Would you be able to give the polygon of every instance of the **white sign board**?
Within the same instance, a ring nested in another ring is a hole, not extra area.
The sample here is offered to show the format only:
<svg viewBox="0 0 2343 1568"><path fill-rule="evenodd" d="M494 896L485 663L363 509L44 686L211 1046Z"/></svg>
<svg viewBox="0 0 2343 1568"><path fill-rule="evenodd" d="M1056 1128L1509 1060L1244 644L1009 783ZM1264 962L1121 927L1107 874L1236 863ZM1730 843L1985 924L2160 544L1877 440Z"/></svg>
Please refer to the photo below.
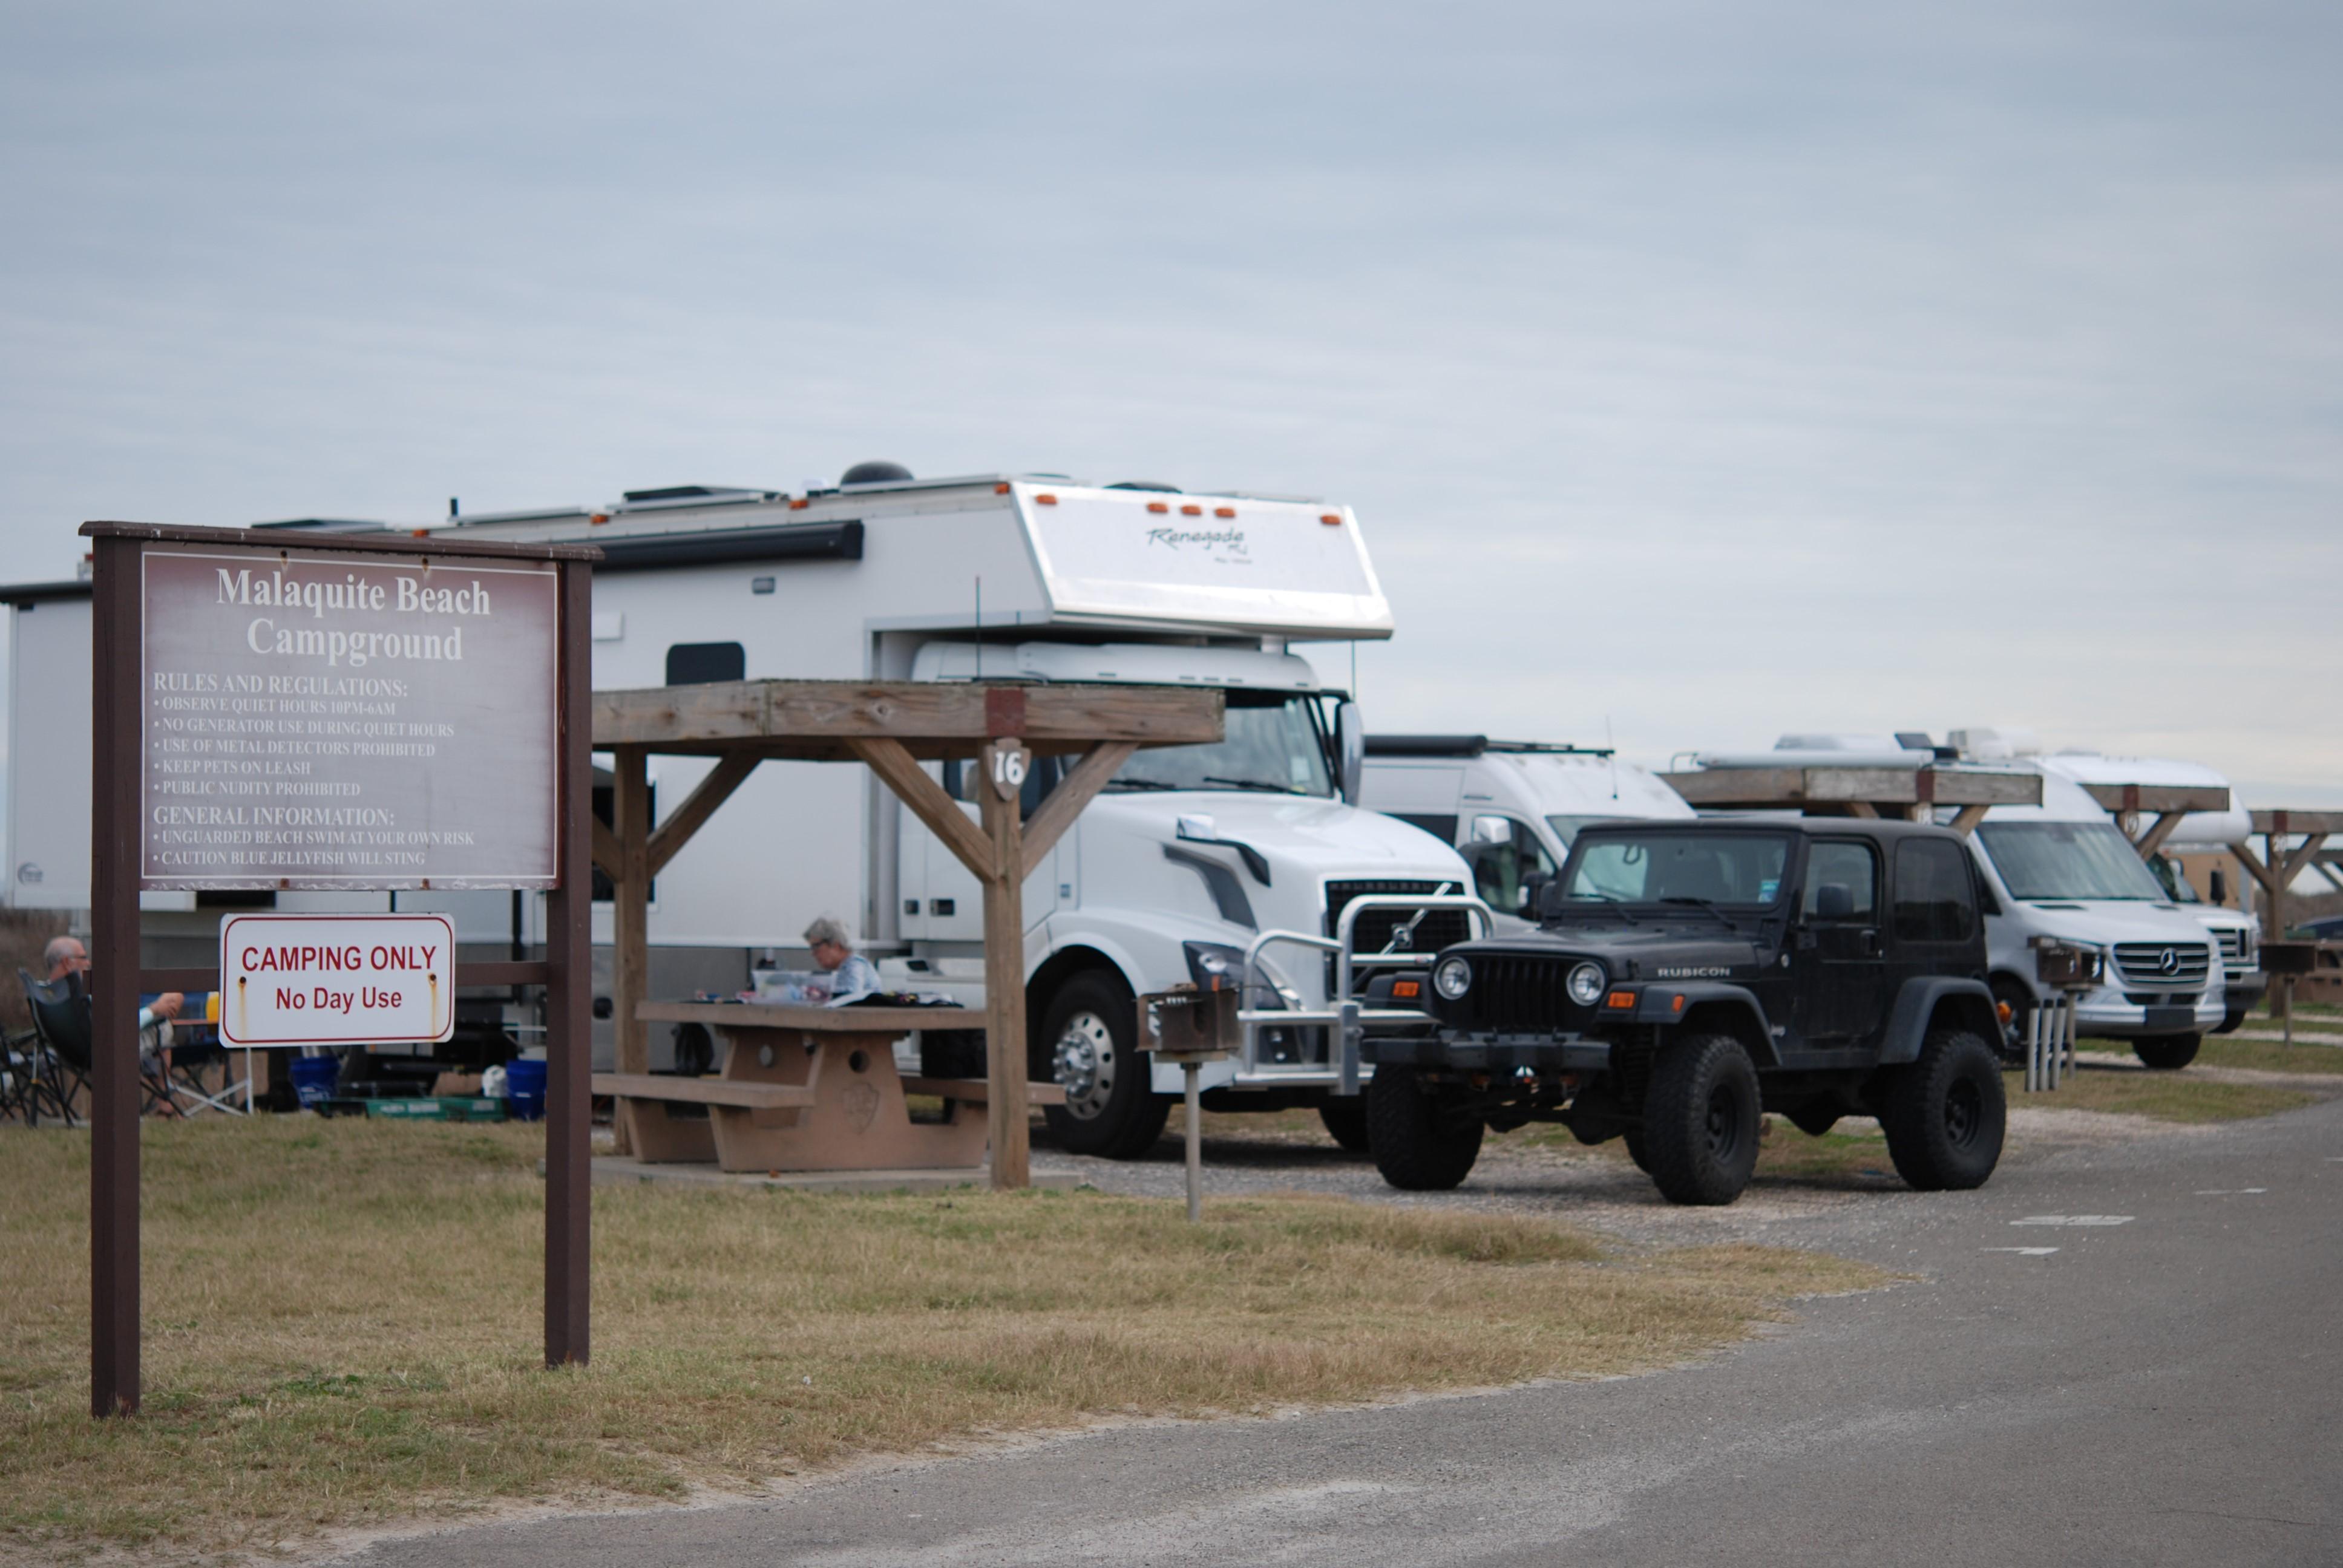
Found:
<svg viewBox="0 0 2343 1568"><path fill-rule="evenodd" d="M557 808L558 576L552 565L432 556L369 558L246 547L155 547L142 552L142 889L400 889L545 888L553 886Z"/></svg>
<svg viewBox="0 0 2343 1568"><path fill-rule="evenodd" d="M221 927L220 1040L226 1046L437 1043L452 1038L454 928L444 915L327 916L255 914L226 917Z"/></svg>

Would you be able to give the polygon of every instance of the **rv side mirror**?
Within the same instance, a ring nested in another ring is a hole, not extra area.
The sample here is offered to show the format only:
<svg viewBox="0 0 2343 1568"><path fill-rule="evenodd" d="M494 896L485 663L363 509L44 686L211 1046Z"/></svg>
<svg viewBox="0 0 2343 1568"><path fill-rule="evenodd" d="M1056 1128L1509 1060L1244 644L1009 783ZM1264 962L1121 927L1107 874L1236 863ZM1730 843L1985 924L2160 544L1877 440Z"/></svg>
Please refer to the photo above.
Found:
<svg viewBox="0 0 2343 1568"><path fill-rule="evenodd" d="M1480 815L1473 819L1472 839L1476 844L1507 845L1513 841L1513 826L1510 819L1497 815Z"/></svg>
<svg viewBox="0 0 2343 1568"><path fill-rule="evenodd" d="M1365 736L1362 713L1356 702L1345 701L1339 705L1336 716L1336 734L1339 774L1337 784L1343 799L1353 806L1360 804L1363 769Z"/></svg>
<svg viewBox="0 0 2343 1568"><path fill-rule="evenodd" d="M2227 886L2224 869L2217 866L2210 869L2208 879L2210 901L2216 905L2226 905L2228 900Z"/></svg>

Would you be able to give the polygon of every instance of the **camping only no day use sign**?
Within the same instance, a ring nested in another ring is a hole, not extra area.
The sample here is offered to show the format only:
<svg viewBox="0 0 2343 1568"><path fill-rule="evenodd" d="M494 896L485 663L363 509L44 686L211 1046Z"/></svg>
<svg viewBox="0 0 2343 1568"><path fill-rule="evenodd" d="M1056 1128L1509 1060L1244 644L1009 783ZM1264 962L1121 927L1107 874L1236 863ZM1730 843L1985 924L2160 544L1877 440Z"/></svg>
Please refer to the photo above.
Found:
<svg viewBox="0 0 2343 1568"><path fill-rule="evenodd" d="M222 923L220 1031L222 1043L237 1047L444 1041L453 1036L453 931L451 920L442 915L306 916L257 914L228 917Z"/></svg>

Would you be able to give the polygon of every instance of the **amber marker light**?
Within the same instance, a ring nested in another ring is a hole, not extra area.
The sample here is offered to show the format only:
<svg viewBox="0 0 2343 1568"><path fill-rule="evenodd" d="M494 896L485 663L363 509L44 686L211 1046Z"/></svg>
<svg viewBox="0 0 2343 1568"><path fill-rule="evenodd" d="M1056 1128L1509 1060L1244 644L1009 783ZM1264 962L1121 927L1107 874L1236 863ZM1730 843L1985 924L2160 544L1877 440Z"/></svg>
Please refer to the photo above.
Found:
<svg viewBox="0 0 2343 1568"><path fill-rule="evenodd" d="M1413 999L1420 996L1422 989L1421 981L1411 979L1395 981L1393 988L1393 997Z"/></svg>
<svg viewBox="0 0 2343 1568"><path fill-rule="evenodd" d="M1034 498L1037 504L1053 506L1058 504L1058 498L1053 493L1041 493L1036 495Z"/></svg>
<svg viewBox="0 0 2343 1568"><path fill-rule="evenodd" d="M1232 507L1219 507L1214 509L1214 515L1221 518L1233 518L1237 516L1235 508Z"/></svg>
<svg viewBox="0 0 2343 1568"><path fill-rule="evenodd" d="M1340 513L1326 513L1321 515L1319 520L1323 526L1341 526L1342 518Z"/></svg>
<svg viewBox="0 0 2343 1568"><path fill-rule="evenodd" d="M1183 504L1180 509L1182 516L1200 517L1202 513L1202 506L1192 504Z"/></svg>
<svg viewBox="0 0 2343 1568"><path fill-rule="evenodd" d="M1635 994L1625 990L1615 990L1609 993L1604 1000L1606 1008L1615 1010L1624 1010L1632 1009L1635 1002Z"/></svg>
<svg viewBox="0 0 2343 1568"><path fill-rule="evenodd" d="M1153 514L1164 514L1168 512L1169 508L1167 504L1162 502L1148 502L1146 508L1147 511Z"/></svg>
<svg viewBox="0 0 2343 1568"><path fill-rule="evenodd" d="M1684 1009L1686 999L1683 994L1679 993L1674 996L1672 1002L1672 1011L1681 1013Z"/></svg>
<svg viewBox="0 0 2343 1568"><path fill-rule="evenodd" d="M1008 482L997 482L994 487L994 494L1009 494L1011 487Z"/></svg>

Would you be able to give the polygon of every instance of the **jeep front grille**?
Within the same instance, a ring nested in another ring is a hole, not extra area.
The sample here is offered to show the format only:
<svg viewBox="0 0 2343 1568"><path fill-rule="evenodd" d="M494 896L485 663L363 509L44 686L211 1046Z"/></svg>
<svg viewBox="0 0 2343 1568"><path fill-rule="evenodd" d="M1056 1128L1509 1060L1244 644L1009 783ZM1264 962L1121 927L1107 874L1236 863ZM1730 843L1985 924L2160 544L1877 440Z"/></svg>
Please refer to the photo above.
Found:
<svg viewBox="0 0 2343 1568"><path fill-rule="evenodd" d="M1353 951L1361 955L1375 954L1393 945L1393 935L1412 920L1416 920L1412 930L1393 950L1429 954L1469 939L1473 931L1470 913L1461 908L1417 911L1393 907L1363 910L1353 929ZM1456 883L1399 879L1330 881L1326 889L1325 935L1336 935L1342 913L1353 900L1363 897L1418 895L1466 891Z"/></svg>
<svg viewBox="0 0 2343 1568"><path fill-rule="evenodd" d="M1583 960L1570 957L1553 958L1473 954L1470 959L1473 979L1464 996L1452 1002L1443 999L1435 1003L1443 1020L1464 1028L1506 1031L1541 1031L1566 1027L1571 1014L1585 1011L1568 1000L1564 986L1565 976Z"/></svg>
<svg viewBox="0 0 2343 1568"><path fill-rule="evenodd" d="M2123 980L2135 985L2201 986L2207 979L2210 961L2209 949L2200 944L2188 943L2127 942L2116 944L2114 951L2117 969Z"/></svg>

